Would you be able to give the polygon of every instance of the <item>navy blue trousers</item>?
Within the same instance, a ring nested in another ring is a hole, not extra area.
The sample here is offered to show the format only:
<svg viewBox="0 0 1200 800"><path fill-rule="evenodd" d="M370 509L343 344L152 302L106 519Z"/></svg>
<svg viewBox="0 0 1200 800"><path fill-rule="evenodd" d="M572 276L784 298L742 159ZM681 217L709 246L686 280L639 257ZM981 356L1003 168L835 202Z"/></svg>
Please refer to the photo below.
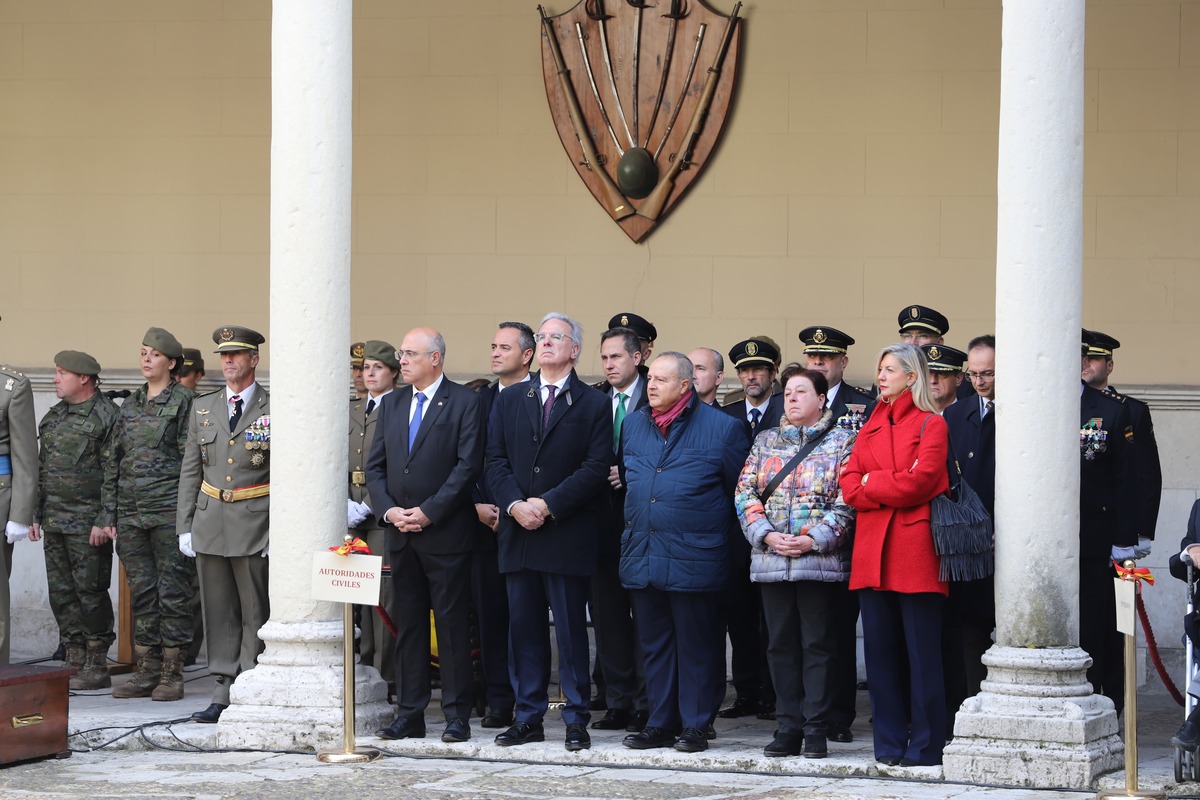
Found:
<svg viewBox="0 0 1200 800"><path fill-rule="evenodd" d="M509 606L509 667L516 700L515 717L516 722L540 723L547 711L551 655L547 609L553 612L559 655L558 663L560 684L565 701L562 718L566 724L587 724L590 720L589 642L586 621L586 606L590 578L527 570L505 574Z"/></svg>
<svg viewBox="0 0 1200 800"><path fill-rule="evenodd" d="M934 593L909 594L865 589L859 592L864 636L864 648L873 720L875 758L896 757L909 759L920 765L940 765L946 738L946 713L942 658L942 626L944 596Z"/></svg>
<svg viewBox="0 0 1200 800"><path fill-rule="evenodd" d="M725 660L723 615L721 611L718 592L670 592L652 588L630 590L631 598L644 657L645 680L649 712L648 726L678 732L685 728L705 728L712 722L725 694Z"/></svg>

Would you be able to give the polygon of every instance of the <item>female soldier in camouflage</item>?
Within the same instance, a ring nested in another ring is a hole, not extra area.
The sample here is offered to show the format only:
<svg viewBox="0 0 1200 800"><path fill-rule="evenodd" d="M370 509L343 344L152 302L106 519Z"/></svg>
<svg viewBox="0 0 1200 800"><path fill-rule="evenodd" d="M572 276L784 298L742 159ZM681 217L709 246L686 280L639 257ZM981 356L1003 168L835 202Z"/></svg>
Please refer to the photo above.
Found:
<svg viewBox="0 0 1200 800"><path fill-rule="evenodd" d="M135 620L134 639L138 668L129 681L114 688L111 696L118 698L151 696L153 700L179 700L184 694L182 668L193 633L192 591L195 563L180 552L175 527L179 478L193 393L174 380L182 366L183 347L171 333L159 328L148 329L140 353L141 368L147 382L124 402L115 429L113 455L106 468L105 492L115 493L117 510L116 551L126 570Z"/></svg>

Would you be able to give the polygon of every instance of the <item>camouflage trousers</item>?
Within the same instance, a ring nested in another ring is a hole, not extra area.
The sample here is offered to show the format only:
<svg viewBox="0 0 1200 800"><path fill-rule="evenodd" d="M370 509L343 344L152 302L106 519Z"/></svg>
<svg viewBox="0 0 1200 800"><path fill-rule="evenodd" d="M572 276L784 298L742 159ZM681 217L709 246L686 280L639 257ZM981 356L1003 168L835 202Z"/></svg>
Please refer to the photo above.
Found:
<svg viewBox="0 0 1200 800"><path fill-rule="evenodd" d="M119 526L116 542L116 550L126 572L134 618L134 640L136 645L188 648L192 640L194 623L192 608L195 562L179 552L178 537L173 524L147 528Z"/></svg>
<svg viewBox="0 0 1200 800"><path fill-rule="evenodd" d="M50 604L59 628L59 638L62 643L83 645L92 640L103 642L107 648L114 640L114 614L109 592L111 582L113 545L110 541L100 546L91 546L87 534L65 534L46 531L44 535L44 553Z"/></svg>

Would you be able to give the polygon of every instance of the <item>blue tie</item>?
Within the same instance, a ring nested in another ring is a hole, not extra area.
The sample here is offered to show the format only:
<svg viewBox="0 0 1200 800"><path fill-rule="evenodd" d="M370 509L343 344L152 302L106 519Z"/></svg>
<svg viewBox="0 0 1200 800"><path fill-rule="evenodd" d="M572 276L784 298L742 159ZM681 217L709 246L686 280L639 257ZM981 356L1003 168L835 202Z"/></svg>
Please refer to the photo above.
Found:
<svg viewBox="0 0 1200 800"><path fill-rule="evenodd" d="M417 407L410 421L408 431L408 447L411 452L422 420L423 412L423 406L426 399L424 393L416 393Z"/></svg>

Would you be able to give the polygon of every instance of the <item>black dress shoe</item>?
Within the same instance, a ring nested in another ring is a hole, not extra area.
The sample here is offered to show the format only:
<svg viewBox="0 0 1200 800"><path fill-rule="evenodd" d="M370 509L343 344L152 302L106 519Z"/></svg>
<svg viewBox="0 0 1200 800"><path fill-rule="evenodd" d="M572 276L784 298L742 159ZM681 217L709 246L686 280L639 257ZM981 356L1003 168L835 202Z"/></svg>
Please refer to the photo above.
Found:
<svg viewBox="0 0 1200 800"><path fill-rule="evenodd" d="M700 752L708 749L708 741L704 730L699 728L686 728L681 734L674 746L674 749L681 752Z"/></svg>
<svg viewBox="0 0 1200 800"><path fill-rule="evenodd" d="M545 740L543 723L533 723L517 722L505 731L495 737L495 743L503 747L527 744L533 742L541 742Z"/></svg>
<svg viewBox="0 0 1200 800"><path fill-rule="evenodd" d="M202 711L195 712L191 716L191 720L202 723L217 723L222 713L228 706L224 704L213 703L208 707Z"/></svg>
<svg viewBox="0 0 1200 800"><path fill-rule="evenodd" d="M375 731L376 735L381 738L391 740L398 740L408 738L423 738L427 735L423 720L417 721L402 717L398 717L389 727Z"/></svg>
<svg viewBox="0 0 1200 800"><path fill-rule="evenodd" d="M876 758L876 762L889 766L896 766L900 764L902 760L900 756L882 756Z"/></svg>
<svg viewBox="0 0 1200 800"><path fill-rule="evenodd" d="M588 707L590 711L600 711L607 710L607 706L606 699L602 696L597 696L590 699Z"/></svg>
<svg viewBox="0 0 1200 800"><path fill-rule="evenodd" d="M845 727L830 727L827 733L828 740L840 743L850 743L854 741L853 735L849 728Z"/></svg>
<svg viewBox="0 0 1200 800"><path fill-rule="evenodd" d="M591 748L591 740L585 725L576 723L567 725L565 739L565 744L566 750L573 752Z"/></svg>
<svg viewBox="0 0 1200 800"><path fill-rule="evenodd" d="M827 740L825 734L819 733L813 733L804 735L803 747L801 754L804 758L817 759L827 757L828 753Z"/></svg>
<svg viewBox="0 0 1200 800"><path fill-rule="evenodd" d="M1170 744L1178 749L1188 751L1193 751L1200 747L1200 727L1189 720L1184 722L1180 728L1170 740Z"/></svg>
<svg viewBox="0 0 1200 800"><path fill-rule="evenodd" d="M471 733L469 722L466 718L459 718L450 719L441 738L442 742L453 743L465 742L470 739Z"/></svg>
<svg viewBox="0 0 1200 800"><path fill-rule="evenodd" d="M797 733L791 733L777 732L772 742L764 748L764 755L770 757L788 757L801 755L804 735Z"/></svg>
<svg viewBox="0 0 1200 800"><path fill-rule="evenodd" d="M768 703L764 702L760 704L760 709L756 715L756 718L760 720L776 721L776 712L774 703Z"/></svg>
<svg viewBox="0 0 1200 800"><path fill-rule="evenodd" d="M647 725L650 713L646 710L638 710L633 713L632 718L625 727L626 731L632 733L641 732Z"/></svg>
<svg viewBox="0 0 1200 800"><path fill-rule="evenodd" d="M513 716L512 711L492 711L481 719L481 727L493 729L498 728L506 728L512 725L513 721Z"/></svg>
<svg viewBox="0 0 1200 800"><path fill-rule="evenodd" d="M633 713L627 710L617 709L609 709L602 719L594 721L591 725L592 729L605 730L620 730L625 729L633 717Z"/></svg>
<svg viewBox="0 0 1200 800"><path fill-rule="evenodd" d="M672 747L676 741L676 737L674 733L661 728L653 727L646 727L643 731L624 737L623 744L627 747L640 750Z"/></svg>
<svg viewBox="0 0 1200 800"><path fill-rule="evenodd" d="M717 734L714 726L711 722L705 729L705 733L706 739L710 741L717 739Z"/></svg>
<svg viewBox="0 0 1200 800"><path fill-rule="evenodd" d="M717 712L717 716L721 718L737 718L756 715L761 709L760 702L738 696L730 706Z"/></svg>

